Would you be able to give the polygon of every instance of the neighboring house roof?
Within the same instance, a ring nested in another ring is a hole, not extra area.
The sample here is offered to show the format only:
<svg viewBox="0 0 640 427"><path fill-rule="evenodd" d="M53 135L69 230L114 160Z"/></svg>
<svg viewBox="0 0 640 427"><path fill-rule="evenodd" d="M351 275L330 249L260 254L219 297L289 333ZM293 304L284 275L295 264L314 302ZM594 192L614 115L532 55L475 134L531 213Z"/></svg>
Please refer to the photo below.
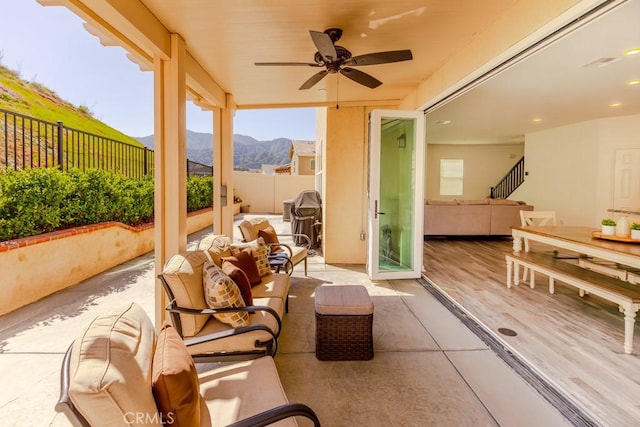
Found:
<svg viewBox="0 0 640 427"><path fill-rule="evenodd" d="M289 164L287 165L279 166L275 168L275 173L278 174L291 174L291 165Z"/></svg>
<svg viewBox="0 0 640 427"><path fill-rule="evenodd" d="M314 141L292 140L289 154L289 158L292 159L294 155L303 156L315 156L315 150L316 142Z"/></svg>

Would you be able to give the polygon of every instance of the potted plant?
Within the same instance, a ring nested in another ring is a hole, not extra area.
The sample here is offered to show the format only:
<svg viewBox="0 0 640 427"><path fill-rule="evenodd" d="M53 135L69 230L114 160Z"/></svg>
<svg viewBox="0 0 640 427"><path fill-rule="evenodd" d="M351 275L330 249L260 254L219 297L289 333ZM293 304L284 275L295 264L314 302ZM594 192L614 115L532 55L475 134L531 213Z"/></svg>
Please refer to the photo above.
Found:
<svg viewBox="0 0 640 427"><path fill-rule="evenodd" d="M608 219L603 219L601 223L602 227L601 231L603 235L615 235L616 227L616 223L613 219L607 218Z"/></svg>
<svg viewBox="0 0 640 427"><path fill-rule="evenodd" d="M631 226L631 238L634 240L640 240L640 223L635 223L634 221Z"/></svg>

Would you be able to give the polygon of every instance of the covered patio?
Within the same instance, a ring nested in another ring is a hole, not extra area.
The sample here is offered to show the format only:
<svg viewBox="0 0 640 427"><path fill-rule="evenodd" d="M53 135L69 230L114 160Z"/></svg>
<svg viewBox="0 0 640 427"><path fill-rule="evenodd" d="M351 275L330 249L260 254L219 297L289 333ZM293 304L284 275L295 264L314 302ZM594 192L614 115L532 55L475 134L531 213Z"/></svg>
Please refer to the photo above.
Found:
<svg viewBox="0 0 640 427"><path fill-rule="evenodd" d="M399 426L462 425L571 425L567 418L521 377L467 326L453 315L428 289L423 281L403 280L373 282L367 278L361 265L326 264L320 255L309 258L309 276L304 278L302 265L297 267L292 277L290 311L284 318L283 333L275 360L286 392L291 401L306 403L316 411L323 425L334 426L395 425ZM10 386L0 392L0 414L13 425L54 426L70 425L64 415L55 413L54 406L58 396L60 367L66 347L95 316L126 301L136 301L152 316L154 308L153 289L153 254L149 253L73 287L4 316L0 330L0 374ZM313 303L314 288L325 283L362 284L367 288L375 304L374 327L374 357L371 361L322 362L315 358ZM279 216L267 216L279 232L285 232L291 226ZM188 248L195 247L210 231L204 230L189 236Z"/></svg>

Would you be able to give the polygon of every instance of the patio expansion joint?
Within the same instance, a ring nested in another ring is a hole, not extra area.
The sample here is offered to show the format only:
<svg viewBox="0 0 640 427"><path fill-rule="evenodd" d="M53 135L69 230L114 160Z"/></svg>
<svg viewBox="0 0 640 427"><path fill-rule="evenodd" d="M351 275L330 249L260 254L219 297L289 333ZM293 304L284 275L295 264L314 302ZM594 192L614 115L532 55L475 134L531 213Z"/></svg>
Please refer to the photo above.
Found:
<svg viewBox="0 0 640 427"><path fill-rule="evenodd" d="M488 329L437 287L439 286L424 276L418 282L440 302L480 339L501 359L537 392L554 407L572 424L578 426L601 426L587 411L579 406L561 390L548 380L526 361Z"/></svg>

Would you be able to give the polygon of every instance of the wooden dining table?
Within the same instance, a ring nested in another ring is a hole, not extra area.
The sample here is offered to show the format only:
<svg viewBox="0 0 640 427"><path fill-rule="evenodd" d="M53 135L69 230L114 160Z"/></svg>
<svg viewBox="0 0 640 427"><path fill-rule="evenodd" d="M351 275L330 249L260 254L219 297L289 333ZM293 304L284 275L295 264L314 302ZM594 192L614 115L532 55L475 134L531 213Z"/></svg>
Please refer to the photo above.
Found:
<svg viewBox="0 0 640 427"><path fill-rule="evenodd" d="M512 230L514 255L523 251L523 239L529 240L529 249L531 241L549 245L556 249L563 249L574 252L581 257L592 257L620 264L626 270L640 269L640 241L633 241L628 238L602 237L599 231L589 227L573 226L513 226ZM620 281L615 283L607 282L599 284L595 282L603 282L593 277L584 279L581 274L563 276L564 281L579 288L582 297L583 289L592 292L610 301L618 303L620 310L624 315L624 352L631 355L633 349L633 339L636 314L640 308L640 287ZM507 270L509 271L509 255L507 255Z"/></svg>
<svg viewBox="0 0 640 427"><path fill-rule="evenodd" d="M594 234L598 236L600 231L590 227L578 226L512 226L513 252L519 252L523 250L523 239L534 241L571 251L581 254L598 258L634 268L640 269L640 241L618 241L595 237Z"/></svg>

